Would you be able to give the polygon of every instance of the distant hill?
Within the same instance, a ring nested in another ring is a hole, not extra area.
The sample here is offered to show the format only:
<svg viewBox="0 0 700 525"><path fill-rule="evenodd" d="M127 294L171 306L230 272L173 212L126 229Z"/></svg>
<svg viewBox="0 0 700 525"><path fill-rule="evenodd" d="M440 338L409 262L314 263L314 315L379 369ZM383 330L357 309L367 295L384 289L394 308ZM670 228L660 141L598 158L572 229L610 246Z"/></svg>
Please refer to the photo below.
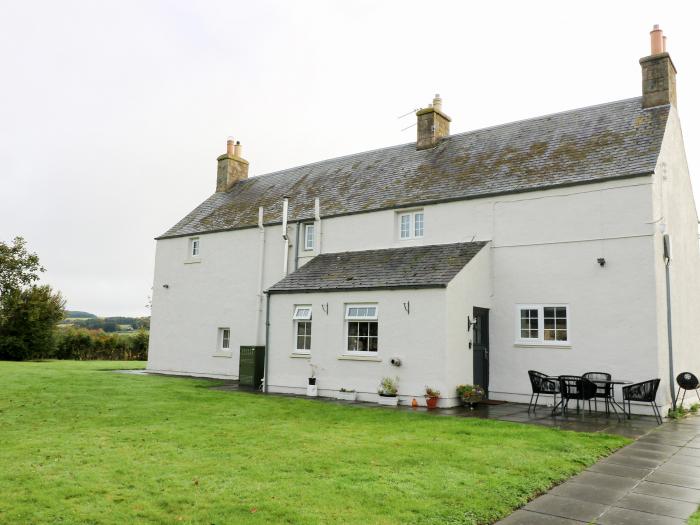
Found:
<svg viewBox="0 0 700 525"><path fill-rule="evenodd" d="M60 324L61 327L72 326L93 329L99 329L105 332L131 332L141 329L150 330L150 317L140 317L136 318L132 317L98 317L91 313L76 311L67 311L65 319Z"/></svg>
<svg viewBox="0 0 700 525"><path fill-rule="evenodd" d="M96 318L98 317L94 314L90 313L81 311L72 311L66 310L65 313L65 317L68 318L81 318L85 319L90 318Z"/></svg>

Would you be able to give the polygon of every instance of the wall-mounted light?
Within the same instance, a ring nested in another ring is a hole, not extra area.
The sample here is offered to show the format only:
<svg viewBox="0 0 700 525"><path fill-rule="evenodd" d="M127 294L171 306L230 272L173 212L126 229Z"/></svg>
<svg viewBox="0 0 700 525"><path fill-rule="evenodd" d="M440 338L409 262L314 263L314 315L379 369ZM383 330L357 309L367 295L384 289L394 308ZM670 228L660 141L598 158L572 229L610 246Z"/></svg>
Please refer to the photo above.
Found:
<svg viewBox="0 0 700 525"><path fill-rule="evenodd" d="M410 301L408 301L403 303L403 306L406 312L406 313L410 315Z"/></svg>
<svg viewBox="0 0 700 525"><path fill-rule="evenodd" d="M599 258L598 257L597 261L600 266L603 267L605 266L606 262L605 258L601 258L603 257Z"/></svg>
<svg viewBox="0 0 700 525"><path fill-rule="evenodd" d="M324 304L326 305L322 304L321 305L322 309L327 316L328 314L328 303Z"/></svg>
<svg viewBox="0 0 700 525"><path fill-rule="evenodd" d="M167 284L163 284L163 288L168 289L169 289L169 285Z"/></svg>
<svg viewBox="0 0 700 525"><path fill-rule="evenodd" d="M467 327L467 331L469 332L471 331L471 327L476 324L476 317L474 321L473 322L468 314Z"/></svg>

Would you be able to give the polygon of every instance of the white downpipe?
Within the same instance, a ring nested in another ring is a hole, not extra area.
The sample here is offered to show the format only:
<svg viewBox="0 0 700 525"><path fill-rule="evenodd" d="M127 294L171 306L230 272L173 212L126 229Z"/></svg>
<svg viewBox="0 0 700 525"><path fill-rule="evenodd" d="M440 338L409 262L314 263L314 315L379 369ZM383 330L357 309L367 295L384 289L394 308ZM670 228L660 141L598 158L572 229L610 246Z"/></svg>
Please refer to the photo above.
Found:
<svg viewBox="0 0 700 525"><path fill-rule="evenodd" d="M263 305L264 268L265 235L264 222L264 207L259 207L258 219L259 241L259 257L258 280L258 305L256 317L256 324L258 345L262 344L262 337L260 327Z"/></svg>
<svg viewBox="0 0 700 525"><path fill-rule="evenodd" d="M289 239L287 234L288 212L288 198L284 197L283 201L282 224L282 236L284 240L283 267L283 277L287 275L288 271L288 261L289 243Z"/></svg>
<svg viewBox="0 0 700 525"><path fill-rule="evenodd" d="M320 212L320 199L316 196L314 203L314 210L316 225L315 232L316 230L317 244L317 253L320 254L322 253L322 228Z"/></svg>

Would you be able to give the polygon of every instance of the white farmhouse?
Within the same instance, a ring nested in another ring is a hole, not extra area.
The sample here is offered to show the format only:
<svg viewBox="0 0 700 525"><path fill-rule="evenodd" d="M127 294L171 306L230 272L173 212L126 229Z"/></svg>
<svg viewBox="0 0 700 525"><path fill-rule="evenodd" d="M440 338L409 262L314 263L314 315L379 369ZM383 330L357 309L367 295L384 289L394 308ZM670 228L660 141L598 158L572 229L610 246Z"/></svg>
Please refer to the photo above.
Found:
<svg viewBox="0 0 700 525"><path fill-rule="evenodd" d="M443 111L441 97L417 113L417 142L332 159L251 178L239 145L229 141L227 153L219 157L216 192L157 240L157 245L148 369L159 372L232 378L239 376L239 348L244 345L266 346L265 389L271 392L304 393L313 364L319 395L331 396L342 389L357 391L360 400L374 401L381 377L399 377L399 403L424 402L426 384L443 392L440 407L455 406L457 384L482 384L492 399L527 401L531 394L528 369L555 375L602 371L633 382L660 377L659 405L669 405L672 376L686 370L700 372L700 286L697 218L676 105L675 69L658 30L654 28L651 55L642 59L642 96L450 136L450 119Z"/></svg>

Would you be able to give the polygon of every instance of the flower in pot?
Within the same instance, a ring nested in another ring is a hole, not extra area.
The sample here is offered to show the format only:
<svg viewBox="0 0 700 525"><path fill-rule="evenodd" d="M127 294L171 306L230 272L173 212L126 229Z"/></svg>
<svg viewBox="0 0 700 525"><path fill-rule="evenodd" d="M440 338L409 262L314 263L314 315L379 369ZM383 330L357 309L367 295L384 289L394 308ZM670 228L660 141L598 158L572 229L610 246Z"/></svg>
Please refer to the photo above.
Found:
<svg viewBox="0 0 700 525"><path fill-rule="evenodd" d="M316 383L316 379L315 374L317 369L317 365L310 364L311 371L311 375L308 379L307 390L307 396L316 397L318 394Z"/></svg>
<svg viewBox="0 0 700 525"><path fill-rule="evenodd" d="M485 392L481 386L477 385L470 385L466 384L464 385L459 385L456 390L459 397L464 405L472 408L484 398Z"/></svg>
<svg viewBox="0 0 700 525"><path fill-rule="evenodd" d="M379 403L385 405L398 406L398 378L384 377L381 381L378 389L379 399Z"/></svg>
<svg viewBox="0 0 700 525"><path fill-rule="evenodd" d="M426 385L425 392L426 401L428 409L433 409L437 407L437 404L441 394L439 390L434 389Z"/></svg>

